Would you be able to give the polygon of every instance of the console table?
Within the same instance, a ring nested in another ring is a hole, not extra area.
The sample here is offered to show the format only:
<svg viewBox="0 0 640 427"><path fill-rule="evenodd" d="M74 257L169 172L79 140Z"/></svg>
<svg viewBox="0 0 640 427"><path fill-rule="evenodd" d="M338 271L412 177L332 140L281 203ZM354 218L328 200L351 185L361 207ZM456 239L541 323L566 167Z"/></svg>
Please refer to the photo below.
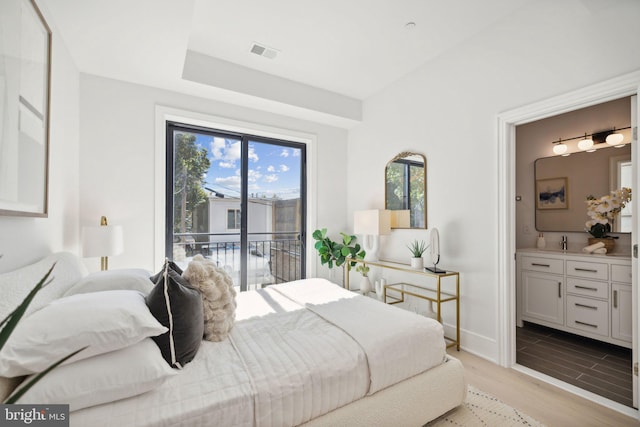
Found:
<svg viewBox="0 0 640 427"><path fill-rule="evenodd" d="M357 259L349 259L347 263L351 261L369 266L373 266L407 273L419 276L420 284L402 282L387 284L384 288L384 302L390 304L404 303L406 295L436 303L436 319L442 324L441 311L441 304L448 302L455 302L456 308L456 339L445 336L447 343L447 348L455 346L458 351L460 350L460 281L459 272L449 271L442 273L434 273L424 269L415 269L406 264L384 261L368 261ZM455 282L455 290L442 291L444 281ZM349 268L344 268L345 276L344 280L345 288L349 290ZM450 277L454 279L448 280L442 280Z"/></svg>

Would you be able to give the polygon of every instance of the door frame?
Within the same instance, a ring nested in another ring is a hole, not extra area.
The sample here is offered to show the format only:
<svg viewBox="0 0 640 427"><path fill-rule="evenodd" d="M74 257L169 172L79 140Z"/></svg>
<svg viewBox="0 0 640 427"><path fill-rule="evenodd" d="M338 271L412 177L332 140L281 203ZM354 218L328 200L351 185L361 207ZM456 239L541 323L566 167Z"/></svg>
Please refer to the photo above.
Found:
<svg viewBox="0 0 640 427"><path fill-rule="evenodd" d="M515 262L516 244L516 204L515 184L516 178L515 147L515 130L516 126L598 104L627 96L637 95L640 91L640 70L619 77L544 100L500 113L497 121L498 145L498 278L499 292L497 326L498 336L498 362L501 366L511 368L521 366L516 364L516 266ZM633 327L634 364L637 360L638 330L638 293L636 292L638 279L638 266L637 259L633 259L634 312ZM632 240L632 245L638 244L638 226L640 216L636 210ZM636 418L640 417L640 411L620 405L614 408ZM588 392L582 393L575 387L563 387L585 397L593 399ZM638 166L634 159L634 184L639 181ZM541 374L540 379L548 380Z"/></svg>

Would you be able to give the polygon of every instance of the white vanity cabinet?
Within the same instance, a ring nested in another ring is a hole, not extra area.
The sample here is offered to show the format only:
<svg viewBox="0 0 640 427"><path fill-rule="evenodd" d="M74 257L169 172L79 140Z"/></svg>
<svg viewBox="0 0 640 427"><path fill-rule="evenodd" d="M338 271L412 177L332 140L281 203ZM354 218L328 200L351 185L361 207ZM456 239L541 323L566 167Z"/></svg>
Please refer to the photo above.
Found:
<svg viewBox="0 0 640 427"><path fill-rule="evenodd" d="M517 250L517 324L521 327L524 320L530 322L627 347L631 347L631 260L627 257L571 253L556 251L533 250Z"/></svg>
<svg viewBox="0 0 640 427"><path fill-rule="evenodd" d="M564 263L560 260L548 259L535 256L522 256L521 261L522 268L520 292L522 304L522 314L525 320L534 319L539 320L542 324L564 325Z"/></svg>
<svg viewBox="0 0 640 427"><path fill-rule="evenodd" d="M626 341L631 342L632 338L632 304L631 265L612 265L612 281L611 285L612 289L611 293L612 303L612 313L611 336L614 338Z"/></svg>

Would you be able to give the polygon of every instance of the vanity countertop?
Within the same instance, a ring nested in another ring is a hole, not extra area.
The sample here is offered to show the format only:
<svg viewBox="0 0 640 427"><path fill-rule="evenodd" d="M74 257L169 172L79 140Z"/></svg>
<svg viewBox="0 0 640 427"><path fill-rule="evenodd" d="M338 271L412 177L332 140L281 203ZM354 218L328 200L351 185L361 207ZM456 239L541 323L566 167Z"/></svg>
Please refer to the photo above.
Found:
<svg viewBox="0 0 640 427"><path fill-rule="evenodd" d="M570 249L566 250L551 248L545 248L541 249L537 248L521 248L516 251L521 252L536 253L552 255L553 254L559 254L581 256L585 256L599 258L608 258L631 259L631 252L620 252L616 251L611 253L604 254L586 253L582 252L582 250L576 250Z"/></svg>

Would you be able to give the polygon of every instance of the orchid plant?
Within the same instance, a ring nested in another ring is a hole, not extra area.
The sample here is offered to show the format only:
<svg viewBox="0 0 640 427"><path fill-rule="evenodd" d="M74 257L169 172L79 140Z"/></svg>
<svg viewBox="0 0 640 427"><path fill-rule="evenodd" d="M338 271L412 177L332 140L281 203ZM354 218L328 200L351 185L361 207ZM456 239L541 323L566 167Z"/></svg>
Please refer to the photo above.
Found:
<svg viewBox="0 0 640 427"><path fill-rule="evenodd" d="M631 199L631 188L623 187L599 198L588 196L586 201L587 205L587 213L590 218L586 223L587 230L593 237L602 238L607 237L607 233L611 232L614 219L619 215L621 211Z"/></svg>

